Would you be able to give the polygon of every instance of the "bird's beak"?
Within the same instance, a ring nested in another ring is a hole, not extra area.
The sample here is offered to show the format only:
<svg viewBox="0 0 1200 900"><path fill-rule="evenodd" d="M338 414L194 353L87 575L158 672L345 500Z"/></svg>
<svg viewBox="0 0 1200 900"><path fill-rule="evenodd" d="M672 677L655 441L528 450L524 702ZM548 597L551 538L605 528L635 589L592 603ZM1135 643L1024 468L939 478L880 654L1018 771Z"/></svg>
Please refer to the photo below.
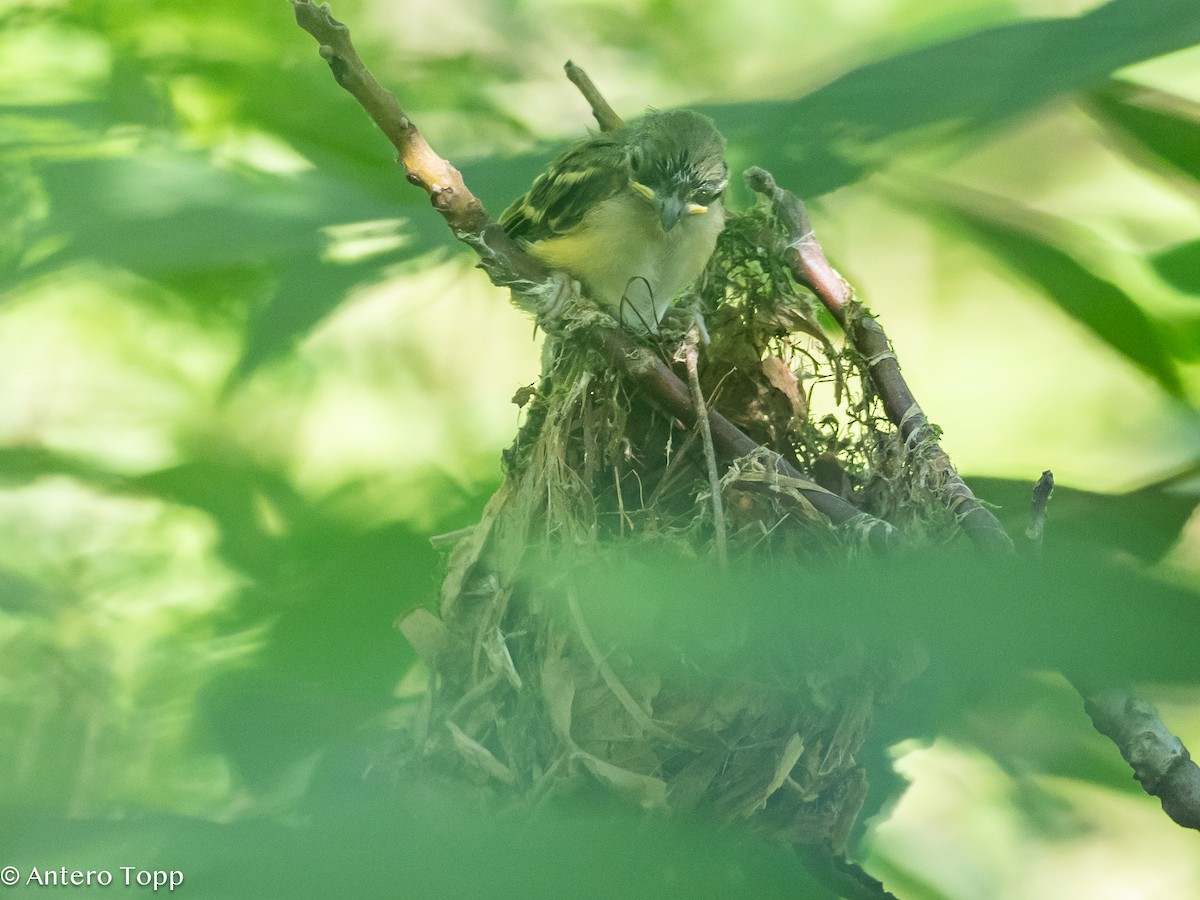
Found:
<svg viewBox="0 0 1200 900"><path fill-rule="evenodd" d="M661 224L664 232L669 232L681 219L686 214L707 213L708 208L691 202L687 202L677 195L662 196L646 185L633 180L630 185L635 191L656 205L659 212Z"/></svg>
<svg viewBox="0 0 1200 900"><path fill-rule="evenodd" d="M677 195L670 195L658 199L660 219L664 232L669 232L681 219L685 211L685 204Z"/></svg>

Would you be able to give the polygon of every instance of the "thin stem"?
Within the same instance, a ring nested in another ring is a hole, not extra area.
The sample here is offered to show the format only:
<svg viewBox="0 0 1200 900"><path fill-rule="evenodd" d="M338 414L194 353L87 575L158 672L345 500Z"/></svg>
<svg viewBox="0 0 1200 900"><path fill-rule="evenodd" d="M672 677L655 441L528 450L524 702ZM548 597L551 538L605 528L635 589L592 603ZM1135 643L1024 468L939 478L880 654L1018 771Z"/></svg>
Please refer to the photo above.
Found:
<svg viewBox="0 0 1200 900"><path fill-rule="evenodd" d="M619 130L625 126L624 120L617 114L598 89L584 70L573 62L569 60L564 67L567 77L580 91L589 104L596 119L601 131L608 132Z"/></svg>
<svg viewBox="0 0 1200 900"><path fill-rule="evenodd" d="M706 405L698 374L697 349L698 336L694 327L689 333L684 350L684 356L692 402L695 408L705 456L712 500L715 545L718 561L721 567L727 567L728 563L725 515L724 517L721 482L714 451L711 428Z"/></svg>

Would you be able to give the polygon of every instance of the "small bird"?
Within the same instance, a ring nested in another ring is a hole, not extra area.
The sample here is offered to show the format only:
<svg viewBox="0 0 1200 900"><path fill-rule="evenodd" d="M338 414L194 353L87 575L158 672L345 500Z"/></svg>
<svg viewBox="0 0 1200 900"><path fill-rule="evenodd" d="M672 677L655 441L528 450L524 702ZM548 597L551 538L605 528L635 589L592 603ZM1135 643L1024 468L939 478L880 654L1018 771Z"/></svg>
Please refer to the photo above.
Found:
<svg viewBox="0 0 1200 900"><path fill-rule="evenodd" d="M549 268L579 281L582 291L631 329L655 333L674 297L696 280L707 264L725 220L722 198L730 174L724 158L724 140L709 118L690 111L651 111L638 123L613 132L595 134L564 152L533 184L530 190L506 210L499 221L505 232Z"/></svg>

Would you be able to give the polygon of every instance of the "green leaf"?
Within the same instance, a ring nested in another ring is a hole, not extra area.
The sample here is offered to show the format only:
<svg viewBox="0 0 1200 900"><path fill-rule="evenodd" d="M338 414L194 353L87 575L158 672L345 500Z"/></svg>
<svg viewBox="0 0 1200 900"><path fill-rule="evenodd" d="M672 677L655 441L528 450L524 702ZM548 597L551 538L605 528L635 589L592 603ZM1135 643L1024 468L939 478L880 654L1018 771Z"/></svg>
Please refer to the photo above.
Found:
<svg viewBox="0 0 1200 900"><path fill-rule="evenodd" d="M297 339L332 311L355 285L371 281L387 265L417 257L451 241L440 219L429 211L424 196L393 176L347 178L320 171L307 171L288 176L217 168L201 153L168 152L125 159L87 159L45 164L40 173L49 198L50 216L42 229L64 246L23 275L55 270L76 259L94 260L168 283L198 282L205 303L212 304L216 289L232 272L242 283L220 286L223 292L261 293L263 283L278 278L273 296L251 319L244 354L234 377L242 378L270 358L289 350ZM391 249L348 262L327 260L328 227L361 222L398 221L402 216L408 220Z"/></svg>
<svg viewBox="0 0 1200 900"><path fill-rule="evenodd" d="M27 876L33 865L43 870L104 869L114 872L113 891L125 876L117 864L184 873L184 888L201 898L287 897L314 900L340 896L448 898L611 900L636 897L660 900L826 898L834 896L802 866L795 851L733 825L719 831L715 823L650 820L638 809L599 810L544 803L536 814L491 810L481 791L454 784L445 776L393 780L381 775L368 778L358 773L342 775L327 802L301 825L284 825L269 817L222 824L153 812L114 820L42 817L19 811L0 819L0 836L9 862ZM125 861L129 848L146 848L136 860ZM83 890L85 896L101 896L102 889ZM359 764L370 773L378 767Z"/></svg>
<svg viewBox="0 0 1200 900"><path fill-rule="evenodd" d="M1103 494L1060 486L1056 487L1048 511L1047 547L1063 541L1103 548L1136 558L1147 564L1156 563L1178 539L1181 530L1196 506L1197 498L1177 489L1167 482L1120 494ZM1020 535L1029 521L1034 472L1028 481L981 478L971 478L971 488L998 508L994 510L1009 534Z"/></svg>
<svg viewBox="0 0 1200 900"><path fill-rule="evenodd" d="M731 142L749 158L773 171L783 184L809 199L853 182L889 161L900 137L909 144L921 135L943 142L949 134L967 134L1001 125L1059 96L1094 87L1123 67L1200 43L1200 19L1195 0L1115 0L1078 17L1037 19L994 27L857 68L798 100L715 106L707 108Z"/></svg>
<svg viewBox="0 0 1200 900"><path fill-rule="evenodd" d="M66 238L66 248L51 260L56 265L73 258L91 258L157 278L171 272L219 266L291 263L317 258L322 250L319 229L331 224L396 217L397 207L344 181L309 171L286 177L218 168L202 153L147 153L129 159L84 159L45 165L40 172L49 197L50 217L45 230Z"/></svg>
<svg viewBox="0 0 1200 900"><path fill-rule="evenodd" d="M1200 181L1200 104L1164 92L1114 79L1104 90L1089 95L1084 106L1092 115L1116 134L1122 144L1128 145L1134 159L1145 158L1157 171L1163 162L1194 180Z"/></svg>
<svg viewBox="0 0 1200 900"><path fill-rule="evenodd" d="M944 196L934 203L934 215L946 218L956 230L964 227L976 233L978 246L993 254L1014 272L1036 285L1055 305L1152 378L1170 395L1179 399L1185 393L1173 360L1154 323L1141 307L1117 285L1092 272L1068 251L1042 235L1046 223L1030 211L1014 209L995 198L968 197L963 191L955 199Z"/></svg>
<svg viewBox="0 0 1200 900"><path fill-rule="evenodd" d="M1200 240L1182 244L1161 252L1150 258L1150 263L1161 277L1170 284L1181 291L1200 296Z"/></svg>

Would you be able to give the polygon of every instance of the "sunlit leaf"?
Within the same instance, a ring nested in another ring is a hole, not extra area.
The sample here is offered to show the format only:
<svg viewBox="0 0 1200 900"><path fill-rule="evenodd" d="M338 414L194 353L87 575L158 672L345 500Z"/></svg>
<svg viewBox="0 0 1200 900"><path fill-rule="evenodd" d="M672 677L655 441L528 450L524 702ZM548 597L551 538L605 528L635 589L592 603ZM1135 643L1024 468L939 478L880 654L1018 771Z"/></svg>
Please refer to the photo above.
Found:
<svg viewBox="0 0 1200 900"><path fill-rule="evenodd" d="M1040 234L1033 214L1014 210L992 198L982 198L963 194L933 206L935 213L957 228L966 228L976 237L979 245L997 257L1010 269L1036 285L1045 297L1156 381L1170 396L1183 396L1183 387L1176 368L1156 327L1144 310L1120 287L1094 273L1067 250ZM1028 228L1014 219L1023 215L1027 218Z"/></svg>
<svg viewBox="0 0 1200 900"><path fill-rule="evenodd" d="M52 210L46 229L66 236L64 256L92 258L154 276L181 270L248 264L267 265L319 258L323 246L319 228L329 224L395 216L395 207L340 182L309 172L289 177L223 170L201 155L180 153L124 159L83 160L54 164L41 170Z"/></svg>
<svg viewBox="0 0 1200 900"><path fill-rule="evenodd" d="M944 141L949 134L962 135L994 127L1031 112L1053 98L1092 87L1117 70L1200 42L1200 19L1193 0L1115 0L1077 17L1033 19L995 27L859 67L799 100L746 103L709 107L708 111L737 148L752 161L773 171L781 183L805 197L818 196L854 181L888 161L897 144L891 139Z"/></svg>

